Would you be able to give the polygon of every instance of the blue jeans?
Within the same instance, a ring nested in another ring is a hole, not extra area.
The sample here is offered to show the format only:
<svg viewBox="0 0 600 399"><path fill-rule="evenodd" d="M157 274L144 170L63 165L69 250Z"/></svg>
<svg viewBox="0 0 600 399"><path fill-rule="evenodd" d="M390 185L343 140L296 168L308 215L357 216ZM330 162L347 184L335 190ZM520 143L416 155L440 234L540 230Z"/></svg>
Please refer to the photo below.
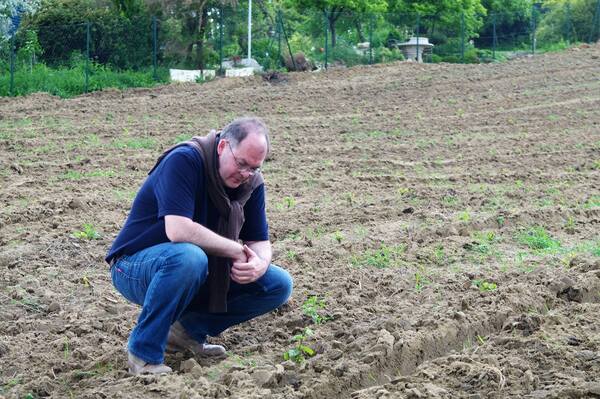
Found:
<svg viewBox="0 0 600 399"><path fill-rule="evenodd" d="M175 321L179 321L184 327L187 333L200 343L205 342L207 336L215 336L230 327L271 311L287 301L292 291L292 279L288 272L277 266L271 264L264 275L253 283L241 284L231 281L227 302L227 313L208 313L208 257L201 248L193 244L168 242L144 249L134 254L121 257L111 268L112 281L116 289L128 300L142 306L137 324L130 334L128 348L131 353L149 363L154 364L163 363L167 338L170 327Z"/></svg>

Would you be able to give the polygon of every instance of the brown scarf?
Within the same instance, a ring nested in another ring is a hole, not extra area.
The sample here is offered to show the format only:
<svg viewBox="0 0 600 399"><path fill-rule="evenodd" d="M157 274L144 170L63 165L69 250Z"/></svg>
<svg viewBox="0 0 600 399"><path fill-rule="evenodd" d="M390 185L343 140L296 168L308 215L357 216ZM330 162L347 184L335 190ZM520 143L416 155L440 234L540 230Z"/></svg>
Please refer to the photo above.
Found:
<svg viewBox="0 0 600 399"><path fill-rule="evenodd" d="M238 241L240 232L244 222L244 206L254 190L264 182L261 173L256 173L245 183L235 190L235 198L230 198L225 190L218 171L218 162L217 145L220 139L218 133L213 130L206 137L196 136L188 141L177 144L164 152L159 158L149 174L155 169L164 157L176 148L185 145L193 147L200 155L203 160L205 182L209 197L217 209L219 214L218 225L216 233L231 240ZM222 313L227 311L227 298L230 282L230 270L232 262L230 258L209 256L208 261L209 273L208 277L209 289L209 313Z"/></svg>

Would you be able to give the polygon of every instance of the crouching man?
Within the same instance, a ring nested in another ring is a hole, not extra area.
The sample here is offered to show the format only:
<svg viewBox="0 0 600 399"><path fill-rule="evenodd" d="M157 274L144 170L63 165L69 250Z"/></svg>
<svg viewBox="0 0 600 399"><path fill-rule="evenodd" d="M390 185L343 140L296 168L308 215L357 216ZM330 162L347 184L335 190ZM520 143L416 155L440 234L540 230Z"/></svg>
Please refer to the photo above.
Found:
<svg viewBox="0 0 600 399"><path fill-rule="evenodd" d="M111 265L111 275L114 286L127 299L141 306L141 313L128 341L128 364L130 374L172 372L164 363L164 351L190 351L197 356L225 356L225 347L207 343L207 336L215 336L230 327L271 311L287 301L292 292L292 279L285 270L270 263L272 254L265 209L265 188L260 168L268 153L270 145L267 126L258 118L241 118L233 121L219 133L213 132L203 137L197 137L173 147L161 155L137 194L126 222L113 243L105 260Z"/></svg>

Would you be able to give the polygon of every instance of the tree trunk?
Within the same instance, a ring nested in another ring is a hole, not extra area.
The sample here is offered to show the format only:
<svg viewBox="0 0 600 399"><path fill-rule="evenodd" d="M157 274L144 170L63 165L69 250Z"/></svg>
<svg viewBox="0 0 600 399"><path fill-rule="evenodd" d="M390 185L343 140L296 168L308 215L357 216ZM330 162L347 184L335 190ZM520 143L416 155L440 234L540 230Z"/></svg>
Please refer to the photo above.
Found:
<svg viewBox="0 0 600 399"><path fill-rule="evenodd" d="M325 11L325 15L327 16L329 27L329 29L331 33L331 48L335 47L336 43L336 41L335 24L337 20L341 15L343 8L341 8L337 9L334 5L334 7L332 7L331 11Z"/></svg>
<svg viewBox="0 0 600 399"><path fill-rule="evenodd" d="M362 26L361 22L358 18L354 18L354 23L357 31L358 39L359 42L366 42L366 39L362 30Z"/></svg>
<svg viewBox="0 0 600 399"><path fill-rule="evenodd" d="M205 42L204 38L206 30L207 23L208 17L207 12L209 11L204 6L199 14L198 33L198 39L196 43L196 47L198 64L198 68L201 70L205 70L204 53L204 42Z"/></svg>

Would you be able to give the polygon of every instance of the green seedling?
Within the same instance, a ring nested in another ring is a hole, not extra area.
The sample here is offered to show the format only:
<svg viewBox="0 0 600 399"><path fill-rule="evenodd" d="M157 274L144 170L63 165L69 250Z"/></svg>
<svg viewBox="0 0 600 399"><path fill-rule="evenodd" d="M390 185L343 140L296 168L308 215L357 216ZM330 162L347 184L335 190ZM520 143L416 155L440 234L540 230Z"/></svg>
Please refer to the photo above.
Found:
<svg viewBox="0 0 600 399"><path fill-rule="evenodd" d="M483 292L493 291L497 289L497 284L493 282L489 282L485 280L481 279L477 279L479 280L473 280L473 285L479 288L480 291Z"/></svg>
<svg viewBox="0 0 600 399"><path fill-rule="evenodd" d="M381 244L380 248L366 251L365 253L357 256L353 256L351 262L353 266L363 266L363 265L375 267L380 269L398 265L401 261L401 257L404 253L407 247L403 244L391 247Z"/></svg>
<svg viewBox="0 0 600 399"><path fill-rule="evenodd" d="M326 305L325 300L314 295L309 297L302 305L302 310L305 315L310 317L315 324L322 324L331 319L329 316L323 316L319 314L319 310L325 309Z"/></svg>
<svg viewBox="0 0 600 399"><path fill-rule="evenodd" d="M469 212L465 210L466 211L463 211L458 214L458 218L459 220L464 222L468 222L471 220L471 216Z"/></svg>
<svg viewBox="0 0 600 399"><path fill-rule="evenodd" d="M296 202L294 198L289 196L285 196L282 201L275 206L279 210L286 210L292 209L296 206Z"/></svg>
<svg viewBox="0 0 600 399"><path fill-rule="evenodd" d="M419 293L420 293L425 286L430 284L431 282L427 277L425 274L424 266L420 266L419 270L415 272L414 276L415 282L415 291Z"/></svg>
<svg viewBox="0 0 600 399"><path fill-rule="evenodd" d="M600 207L600 195L593 195L583 204L584 209L589 209L596 208Z"/></svg>
<svg viewBox="0 0 600 399"><path fill-rule="evenodd" d="M485 338L480 335L477 335L476 338L480 345L484 345L485 343Z"/></svg>
<svg viewBox="0 0 600 399"><path fill-rule="evenodd" d="M334 233L334 238L337 243L341 243L343 241L344 237L343 232L342 234L339 230L335 232Z"/></svg>
<svg viewBox="0 0 600 399"><path fill-rule="evenodd" d="M82 225L83 230L74 232L73 235L74 238L88 240L100 239L101 235L97 232L93 224L87 223L86 223Z"/></svg>
<svg viewBox="0 0 600 399"><path fill-rule="evenodd" d="M316 353L312 348L304 344L305 339L315 333L309 328L305 328L302 333L295 335L292 339L296 344L295 346L284 353L283 356L284 360L291 360L297 363L301 363L308 357L313 357Z"/></svg>
<svg viewBox="0 0 600 399"><path fill-rule="evenodd" d="M65 361L68 360L69 357L71 352L68 338L66 336L65 339L63 346L63 356Z"/></svg>
<svg viewBox="0 0 600 399"><path fill-rule="evenodd" d="M497 216L496 220L499 227L503 227L505 224L505 217L501 215Z"/></svg>
<svg viewBox="0 0 600 399"><path fill-rule="evenodd" d="M537 250L554 250L560 248L561 245L559 241L552 238L548 232L541 226L534 226L528 230L520 233L517 237L517 240L521 243L527 245L530 249Z"/></svg>
<svg viewBox="0 0 600 399"><path fill-rule="evenodd" d="M483 254L489 254L491 250L491 246L495 243L496 239L495 233L491 231L487 232L478 232L473 234L474 241L464 247L469 250Z"/></svg>
<svg viewBox="0 0 600 399"><path fill-rule="evenodd" d="M290 261L298 260L298 256L296 252L292 250L287 250L285 254L286 259L287 259Z"/></svg>
<svg viewBox="0 0 600 399"><path fill-rule="evenodd" d="M572 234L575 232L575 228L576 224L574 218L570 216L569 216L566 222L564 227L567 232L571 234Z"/></svg>

